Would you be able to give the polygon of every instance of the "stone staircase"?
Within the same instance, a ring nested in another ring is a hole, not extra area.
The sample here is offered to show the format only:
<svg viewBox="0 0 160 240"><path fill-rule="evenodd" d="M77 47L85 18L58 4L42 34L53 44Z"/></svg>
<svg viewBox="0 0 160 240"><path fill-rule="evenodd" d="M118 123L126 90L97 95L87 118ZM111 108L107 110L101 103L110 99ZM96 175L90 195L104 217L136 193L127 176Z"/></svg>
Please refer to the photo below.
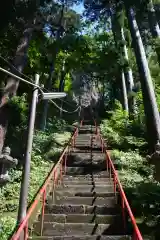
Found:
<svg viewBox="0 0 160 240"><path fill-rule="evenodd" d="M100 143L96 138L91 142L91 136L95 138L95 129L90 126L83 126L80 131L75 144L75 148L71 153L67 161L67 169L66 174L63 178L63 183L58 185L57 186L54 192L54 197L52 191L49 195L46 202L42 237L40 234L40 217L34 224L34 228L31 239L38 240L59 240L63 239L70 240L70 239L77 240L85 239L86 240L102 239L107 240L122 240L131 239L129 235L124 231L121 213L121 209L118 203L117 194L116 198L113 187L113 179L110 178L106 170L105 159L104 155L100 150Z"/></svg>

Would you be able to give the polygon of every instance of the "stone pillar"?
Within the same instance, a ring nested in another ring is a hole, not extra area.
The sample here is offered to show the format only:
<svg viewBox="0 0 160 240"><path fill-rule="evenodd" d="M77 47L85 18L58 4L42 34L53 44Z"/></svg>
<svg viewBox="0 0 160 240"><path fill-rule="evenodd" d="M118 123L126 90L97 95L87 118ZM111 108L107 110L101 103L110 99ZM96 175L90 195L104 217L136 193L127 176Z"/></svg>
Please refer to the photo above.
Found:
<svg viewBox="0 0 160 240"><path fill-rule="evenodd" d="M10 156L11 151L9 147L5 147L0 157L0 185L2 185L10 181L10 177L8 173L10 168L11 168L18 164L18 160L13 158L13 157Z"/></svg>

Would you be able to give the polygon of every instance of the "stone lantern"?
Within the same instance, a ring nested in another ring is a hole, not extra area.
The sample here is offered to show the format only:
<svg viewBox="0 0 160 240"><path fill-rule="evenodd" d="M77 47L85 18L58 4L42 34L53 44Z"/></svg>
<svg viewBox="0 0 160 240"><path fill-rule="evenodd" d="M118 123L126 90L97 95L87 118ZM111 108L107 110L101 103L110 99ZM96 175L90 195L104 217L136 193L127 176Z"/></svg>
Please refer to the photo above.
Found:
<svg viewBox="0 0 160 240"><path fill-rule="evenodd" d="M4 185L3 184L10 181L10 177L8 173L10 168L11 168L18 164L18 160L13 158L13 157L10 156L11 150L9 147L5 147L0 157L0 184Z"/></svg>

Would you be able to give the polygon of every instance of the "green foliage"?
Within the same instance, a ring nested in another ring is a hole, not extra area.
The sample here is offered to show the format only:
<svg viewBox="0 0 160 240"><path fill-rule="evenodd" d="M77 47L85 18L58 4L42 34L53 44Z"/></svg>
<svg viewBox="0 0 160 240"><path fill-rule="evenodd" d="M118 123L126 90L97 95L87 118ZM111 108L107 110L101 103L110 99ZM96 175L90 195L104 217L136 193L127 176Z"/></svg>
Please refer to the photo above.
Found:
<svg viewBox="0 0 160 240"><path fill-rule="evenodd" d="M131 151L125 152L117 150L113 150L111 153L111 156L118 169L119 178L127 195L127 197L136 217L140 218L143 225L147 229L147 225L150 220L155 221L154 223L155 227L158 223L157 213L160 209L159 199L160 195L160 184L154 180L153 173L155 168L147 162L147 160L140 155L136 151ZM156 234L156 227L154 230L154 234Z"/></svg>
<svg viewBox="0 0 160 240"><path fill-rule="evenodd" d="M28 107L27 98L27 94L25 93L21 96L14 96L9 102L9 106L11 110L10 109L11 113L11 121L13 126L17 126L20 122L20 124L26 123L27 117L26 112L27 114Z"/></svg>
<svg viewBox="0 0 160 240"><path fill-rule="evenodd" d="M52 118L48 119L46 130L49 134L51 132L55 132L64 133L62 132L66 131L66 126L67 128L66 123L67 122L63 119L61 119L55 116L53 116L52 119L50 119Z"/></svg>
<svg viewBox="0 0 160 240"><path fill-rule="evenodd" d="M13 156L20 160L24 151L25 146L26 142L25 143L25 138L24 134L26 133L27 127L28 113L28 109L27 94L25 93L21 96L15 96L9 101L10 115L10 123L8 126L8 133L7 135L5 144L11 147L12 153ZM18 148L16 147L19 146Z"/></svg>
<svg viewBox="0 0 160 240"><path fill-rule="evenodd" d="M64 90L66 92L70 92L72 87L72 82L70 74L69 73L65 75L65 81L64 79L65 83L65 87Z"/></svg>
<svg viewBox="0 0 160 240"><path fill-rule="evenodd" d="M15 217L7 216L3 216L3 218L1 218L0 225L1 223L0 230L0 239L3 240L7 240L11 233L14 229L16 222L16 221Z"/></svg>
<svg viewBox="0 0 160 240"><path fill-rule="evenodd" d="M153 169L148 165L147 160L140 155L139 154L139 153L135 151L131 151L125 152L117 150L113 150L111 155L114 162L118 168L118 170L123 171L135 171L139 174L144 175L144 177L148 177L153 174Z"/></svg>
<svg viewBox="0 0 160 240"><path fill-rule="evenodd" d="M33 40L30 45L28 52L29 62L30 67L35 69L36 68L39 66L40 67L41 67L40 62L42 59L42 52L41 54L39 47L40 49L40 43L37 41ZM39 70L38 68L37 70Z"/></svg>
<svg viewBox="0 0 160 240"><path fill-rule="evenodd" d="M157 239L159 239L159 235L158 231L160 222L159 217L156 213L160 211L159 196L160 198L160 184L154 180L155 167L149 164L148 160L145 157L147 151L145 139L144 124L144 115L142 105L142 99L140 94L138 92L137 99L137 104L139 107L137 110L140 115L138 119L131 120L124 118L125 115L120 104L116 102L114 107L114 111L108 112L108 119L103 120L101 126L101 131L107 142L107 145L112 147L115 149L110 151L111 153L111 157L116 167L120 181L122 184L128 199L130 205L135 217L136 217L141 232L150 234ZM143 156L139 155L143 152Z"/></svg>
<svg viewBox="0 0 160 240"><path fill-rule="evenodd" d="M144 137L144 125L138 120L140 119L130 120L126 118L126 114L123 110L120 104L121 103L115 102L115 107L114 111L108 111L109 118L102 121L102 123L100 126L103 135L106 140L108 141L109 145L115 148L126 149L126 150L133 149L133 150L138 149L145 146L146 143Z"/></svg>
<svg viewBox="0 0 160 240"><path fill-rule="evenodd" d="M39 188L43 183L48 174L52 167L56 162L58 157L64 146L69 139L71 135L70 133L65 131L66 127L66 124L64 120L58 120L54 119L50 124L47 132L43 132L37 131L34 137L34 141L32 155L31 167L30 180L28 202L28 206L33 199ZM1 217L0 224L1 228L0 231L0 235L1 239L7 240L15 226L19 200L20 188L22 170L21 166L20 169L10 169L11 182L6 184L5 186L1 188L0 195L0 219Z"/></svg>

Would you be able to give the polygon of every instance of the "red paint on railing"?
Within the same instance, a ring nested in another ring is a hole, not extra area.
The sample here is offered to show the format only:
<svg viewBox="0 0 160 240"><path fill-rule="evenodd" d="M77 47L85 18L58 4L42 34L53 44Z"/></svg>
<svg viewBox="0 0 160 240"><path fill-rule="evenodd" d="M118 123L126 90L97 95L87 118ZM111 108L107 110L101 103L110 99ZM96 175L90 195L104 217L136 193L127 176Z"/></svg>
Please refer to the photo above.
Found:
<svg viewBox="0 0 160 240"><path fill-rule="evenodd" d="M126 223L125 214L125 210L127 211L129 216L131 220L132 225L134 230L133 235L133 239L138 240L143 240L142 236L140 232L133 214L131 209L124 191L119 179L119 178L113 163L108 152L107 151L105 147L105 144L103 139L100 133L100 129L97 127L97 134L98 134L101 141L101 146L102 152L105 152L106 156L106 164L107 172L109 168L109 172L110 178L112 173L113 175L114 187L114 191L116 191L116 186L114 185L117 185L119 193L120 193L122 204L122 214L124 225L124 229L126 229ZM94 125L97 126L96 124Z"/></svg>
<svg viewBox="0 0 160 240"><path fill-rule="evenodd" d="M28 238L28 221L30 218L34 210L38 204L41 200L42 197L41 221L41 236L43 232L43 229L44 215L46 196L46 189L52 179L53 181L53 189L55 188L55 184L57 183L59 175L57 175L57 170L60 163L60 180L62 180L62 168L65 157L70 150L70 145L71 143L71 148L74 147L75 143L74 140L76 136L77 138L78 132L78 127L77 127L74 132L74 133L69 141L67 145L64 149L57 163L52 169L49 175L45 181L43 185L39 191L35 199L29 209L28 209L26 217L24 218L19 227L12 237L11 236L11 240L20 240L18 239L22 236L20 235L23 234L23 240L27 240ZM67 158L65 161L65 172L66 170L66 166ZM80 125L81 127L83 123L83 119L80 123Z"/></svg>

